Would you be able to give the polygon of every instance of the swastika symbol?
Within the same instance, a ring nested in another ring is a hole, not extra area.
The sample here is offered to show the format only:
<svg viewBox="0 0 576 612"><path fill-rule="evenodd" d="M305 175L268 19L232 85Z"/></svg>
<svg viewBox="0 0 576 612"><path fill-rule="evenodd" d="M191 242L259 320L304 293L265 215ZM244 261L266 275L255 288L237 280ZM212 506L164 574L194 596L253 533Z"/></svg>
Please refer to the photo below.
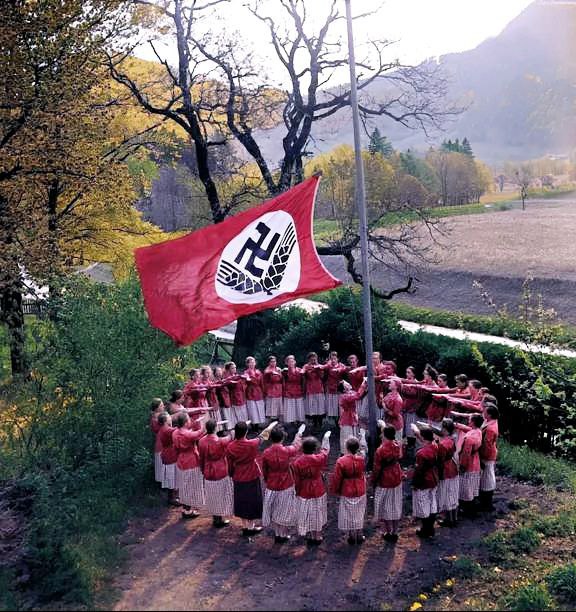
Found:
<svg viewBox="0 0 576 612"><path fill-rule="evenodd" d="M265 261L269 260L280 237L280 233L274 233L266 249L262 248L265 240L270 232L270 228L265 223L261 222L255 227L260 235L257 241L251 238L247 240L238 254L235 259L235 263L239 264L242 260L246 251L250 251L251 254L245 266L246 270L256 277L261 278L264 270L255 265L255 259Z"/></svg>

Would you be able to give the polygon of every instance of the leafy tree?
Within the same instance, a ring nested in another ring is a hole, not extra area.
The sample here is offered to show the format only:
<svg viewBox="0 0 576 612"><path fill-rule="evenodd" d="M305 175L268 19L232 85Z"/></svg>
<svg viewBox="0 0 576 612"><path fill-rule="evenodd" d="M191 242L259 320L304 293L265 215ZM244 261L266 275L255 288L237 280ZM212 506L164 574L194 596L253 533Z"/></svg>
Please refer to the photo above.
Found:
<svg viewBox="0 0 576 612"><path fill-rule="evenodd" d="M460 152L472 158L474 157L474 155L469 140L465 137L462 142L462 144L460 148Z"/></svg>

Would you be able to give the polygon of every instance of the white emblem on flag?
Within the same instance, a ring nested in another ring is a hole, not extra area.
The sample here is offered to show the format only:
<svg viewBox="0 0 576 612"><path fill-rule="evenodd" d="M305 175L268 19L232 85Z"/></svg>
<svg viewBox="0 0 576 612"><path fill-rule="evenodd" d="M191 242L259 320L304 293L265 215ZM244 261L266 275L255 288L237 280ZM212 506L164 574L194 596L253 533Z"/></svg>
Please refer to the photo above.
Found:
<svg viewBox="0 0 576 612"><path fill-rule="evenodd" d="M259 303L271 300L281 294L295 291L300 281L300 254L294 221L291 215L284 211L274 211L263 215L254 221L228 243L221 254L215 281L216 292L219 297L233 303Z"/></svg>

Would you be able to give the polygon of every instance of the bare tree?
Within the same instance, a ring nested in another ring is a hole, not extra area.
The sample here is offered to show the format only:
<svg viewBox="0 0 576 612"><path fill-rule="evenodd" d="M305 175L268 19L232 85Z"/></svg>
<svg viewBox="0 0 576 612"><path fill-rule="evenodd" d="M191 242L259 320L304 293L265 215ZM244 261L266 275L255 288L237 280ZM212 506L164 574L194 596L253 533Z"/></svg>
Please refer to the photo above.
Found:
<svg viewBox="0 0 576 612"><path fill-rule="evenodd" d="M346 86L330 87L348 64L348 54L338 25L345 20L337 0L327 2L322 18L311 20L304 0L279 0L273 4L282 13L270 12L271 3L264 0L249 0L246 9L256 22L267 26L271 44L269 60L274 60L285 74L287 86L282 92L263 81L264 72L241 41L212 32L201 23L208 13L228 0L131 0L135 5L149 7L157 11L170 29L177 51L178 65L174 67L159 53L154 39L147 41L165 71L160 80L169 93L160 100L152 92L157 83L140 83L130 76L123 63L132 49L109 55L109 65L112 76L129 90L138 104L148 112L164 117L184 129L194 147L199 177L205 189L214 222L221 222L232 209L232 204L223 202L210 170L211 149L233 138L241 145L257 166L268 195L276 195L303 180L305 159L315 123L325 120L350 106L350 89ZM358 62L360 69L358 88L361 93L360 110L365 121L384 116L409 128L428 131L440 128L444 121L458 114L462 109L444 104L448 83L439 66L431 61L413 67L386 58L392 43L386 40L373 40L365 58ZM415 236L411 223L394 235L376 231L376 222L370 235L374 254L389 263L402 252L416 252L418 243L408 244ZM263 127L263 118L276 114L283 121L282 156L277 169L266 159L258 142L257 128ZM319 254L344 256L353 279L359 283L362 279L355 267L355 252L359 243L358 231L352 222L336 240L319 248ZM406 285L382 297L390 298L396 292L412 290L414 278L407 276ZM376 84L381 93L377 97L369 93ZM373 11L355 18L373 18Z"/></svg>

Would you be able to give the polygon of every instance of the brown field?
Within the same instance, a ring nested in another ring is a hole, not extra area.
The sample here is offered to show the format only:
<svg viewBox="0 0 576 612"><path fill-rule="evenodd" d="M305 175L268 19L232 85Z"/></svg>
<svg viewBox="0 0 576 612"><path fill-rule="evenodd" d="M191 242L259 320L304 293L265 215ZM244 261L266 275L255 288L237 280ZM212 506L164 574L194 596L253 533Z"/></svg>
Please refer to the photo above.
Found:
<svg viewBox="0 0 576 612"><path fill-rule="evenodd" d="M544 305L555 310L559 319L576 325L576 311L573 307L573 301L576 296L576 200L572 197L567 199L528 201L526 212L519 209L443 219L443 227L449 233L434 250L439 261L417 275L420 280L417 292L413 295L400 295L399 299L418 306L480 314L492 314L491 308L483 302L478 289L473 286L474 281L480 281L499 307L507 306L510 312L516 311L522 292L522 284L527 277L534 278L531 285L534 292L542 294ZM401 283L396 275L382 267L374 266L373 281L379 288L388 289ZM338 258L325 258L326 266L340 278L345 278L344 265Z"/></svg>

